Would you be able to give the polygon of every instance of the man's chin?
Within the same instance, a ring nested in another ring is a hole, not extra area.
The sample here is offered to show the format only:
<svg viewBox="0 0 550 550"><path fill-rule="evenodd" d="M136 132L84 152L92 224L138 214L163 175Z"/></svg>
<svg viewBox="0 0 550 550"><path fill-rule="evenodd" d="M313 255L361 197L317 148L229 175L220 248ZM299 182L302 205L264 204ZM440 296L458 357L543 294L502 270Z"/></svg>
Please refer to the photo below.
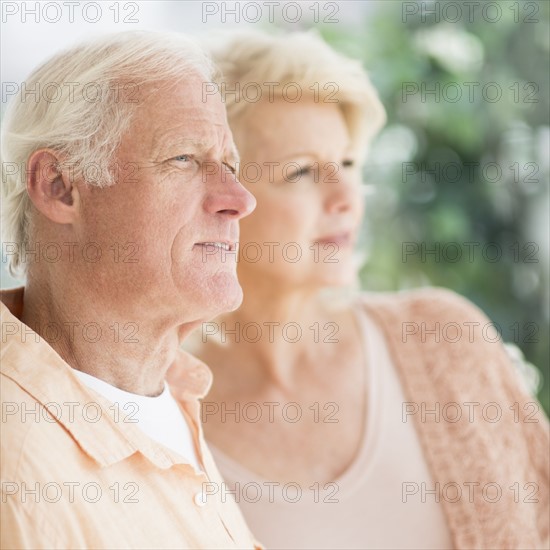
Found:
<svg viewBox="0 0 550 550"><path fill-rule="evenodd" d="M225 273L218 273L208 286L208 290L204 298L205 311L207 311L214 317L227 312L233 311L241 305L243 298L243 292L235 274Z"/></svg>
<svg viewBox="0 0 550 550"><path fill-rule="evenodd" d="M243 292L239 284L237 282L234 289L230 292L226 292L220 300L217 305L219 310L216 315L224 313L233 311L239 308L243 300Z"/></svg>

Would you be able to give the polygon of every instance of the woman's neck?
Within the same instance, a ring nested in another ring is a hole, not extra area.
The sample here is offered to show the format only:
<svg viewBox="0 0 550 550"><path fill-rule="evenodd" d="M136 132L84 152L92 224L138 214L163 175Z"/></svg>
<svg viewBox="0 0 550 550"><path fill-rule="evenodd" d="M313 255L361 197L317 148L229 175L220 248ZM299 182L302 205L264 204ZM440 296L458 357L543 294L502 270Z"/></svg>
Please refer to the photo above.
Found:
<svg viewBox="0 0 550 550"><path fill-rule="evenodd" d="M203 324L201 349L196 353L211 366L216 380L226 379L230 386L234 384L243 389L249 386L250 392L259 391L267 386L276 387L286 394L295 391L297 376L302 376L305 368L310 368L339 342L338 333L345 317L345 310L328 307L321 298L319 289L296 289L291 291L278 292L264 284L262 288L256 288L254 294L246 293L241 307L236 311L222 316L212 322ZM226 366L229 357L232 364ZM228 387L224 382L224 389Z"/></svg>

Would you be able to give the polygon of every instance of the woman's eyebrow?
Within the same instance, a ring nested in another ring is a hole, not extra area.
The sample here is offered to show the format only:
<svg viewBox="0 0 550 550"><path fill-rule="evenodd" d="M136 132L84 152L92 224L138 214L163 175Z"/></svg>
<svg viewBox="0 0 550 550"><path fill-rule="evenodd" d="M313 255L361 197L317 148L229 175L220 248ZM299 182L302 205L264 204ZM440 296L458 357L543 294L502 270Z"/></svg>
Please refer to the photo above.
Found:
<svg viewBox="0 0 550 550"><path fill-rule="evenodd" d="M282 163L286 161L290 161L299 158L304 158L308 157L318 161L320 158L316 152L308 151L299 151L294 153L286 155L283 157L276 159L274 162Z"/></svg>

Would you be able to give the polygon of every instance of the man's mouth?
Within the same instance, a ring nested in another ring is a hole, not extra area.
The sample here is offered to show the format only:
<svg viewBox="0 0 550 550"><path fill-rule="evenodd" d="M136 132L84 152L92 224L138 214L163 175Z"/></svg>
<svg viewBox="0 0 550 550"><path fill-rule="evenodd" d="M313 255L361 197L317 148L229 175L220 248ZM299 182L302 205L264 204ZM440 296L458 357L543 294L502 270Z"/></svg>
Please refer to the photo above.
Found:
<svg viewBox="0 0 550 550"><path fill-rule="evenodd" d="M211 241L209 242L203 242L195 243L194 247L195 246L205 247L207 251L222 250L228 252L236 250L236 243L227 242L223 241Z"/></svg>

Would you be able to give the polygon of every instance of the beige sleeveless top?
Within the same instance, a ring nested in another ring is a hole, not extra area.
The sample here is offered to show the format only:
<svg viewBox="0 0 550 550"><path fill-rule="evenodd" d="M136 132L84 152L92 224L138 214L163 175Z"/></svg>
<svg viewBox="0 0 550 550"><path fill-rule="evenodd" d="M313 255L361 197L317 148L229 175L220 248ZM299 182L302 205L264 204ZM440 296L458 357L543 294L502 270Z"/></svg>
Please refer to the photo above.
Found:
<svg viewBox="0 0 550 550"><path fill-rule="evenodd" d="M403 403L406 402L397 372L388 352L383 333L358 303L355 310L364 339L367 375L367 405L365 429L359 451L354 461L344 474L329 484L301 488L301 496L294 485L270 487L267 482L231 459L209 442L209 447L220 471L239 504L251 531L268 548L295 549L447 549L453 547L440 500L434 492L435 486L422 452L412 420L403 417Z"/></svg>

